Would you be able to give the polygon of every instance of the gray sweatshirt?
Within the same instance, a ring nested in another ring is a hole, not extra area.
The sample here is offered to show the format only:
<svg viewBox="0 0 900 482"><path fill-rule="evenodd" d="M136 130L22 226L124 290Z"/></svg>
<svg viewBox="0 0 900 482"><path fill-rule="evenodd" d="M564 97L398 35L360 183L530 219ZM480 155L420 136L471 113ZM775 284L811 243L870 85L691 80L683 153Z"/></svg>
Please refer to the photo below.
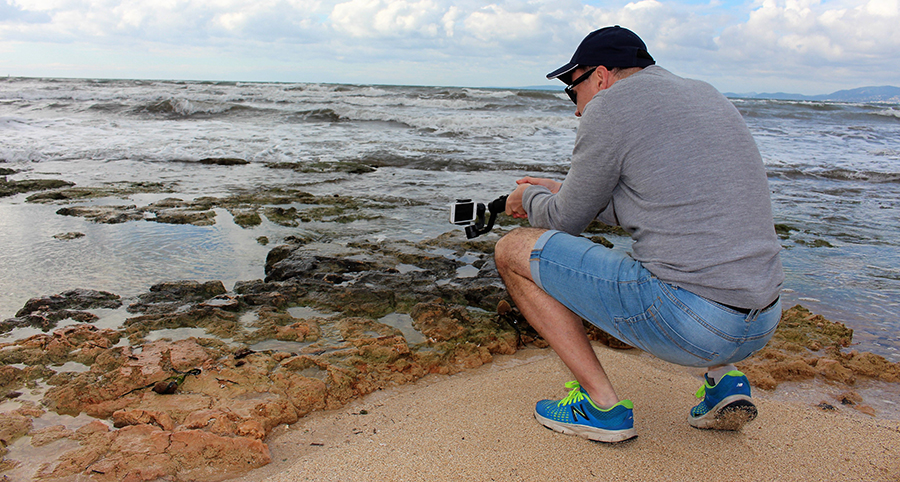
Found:
<svg viewBox="0 0 900 482"><path fill-rule="evenodd" d="M577 133L570 169L559 193L553 194L543 186L531 186L525 191L523 201L531 225L579 235L594 218L624 228L633 238L633 257L660 279L717 302L744 308L763 308L777 298L784 280L765 169L758 148L739 112L728 99L705 82L681 78L658 66L651 66L615 83L612 87L597 94L585 107Z"/></svg>

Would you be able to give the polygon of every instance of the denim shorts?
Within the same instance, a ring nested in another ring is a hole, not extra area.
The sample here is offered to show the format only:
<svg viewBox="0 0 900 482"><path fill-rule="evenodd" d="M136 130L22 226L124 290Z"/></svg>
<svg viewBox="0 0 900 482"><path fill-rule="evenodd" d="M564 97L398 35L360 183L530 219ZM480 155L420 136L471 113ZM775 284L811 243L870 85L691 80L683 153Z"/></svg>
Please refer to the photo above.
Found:
<svg viewBox="0 0 900 482"><path fill-rule="evenodd" d="M585 238L572 236L558 231L548 231L541 236L533 248L530 260L531 275L536 284L579 316L622 341L637 347L661 359L684 366L705 367L739 362L764 347L773 334L781 317L780 299L765 309L745 313L707 299L658 279L639 263L624 253L596 244Z"/></svg>

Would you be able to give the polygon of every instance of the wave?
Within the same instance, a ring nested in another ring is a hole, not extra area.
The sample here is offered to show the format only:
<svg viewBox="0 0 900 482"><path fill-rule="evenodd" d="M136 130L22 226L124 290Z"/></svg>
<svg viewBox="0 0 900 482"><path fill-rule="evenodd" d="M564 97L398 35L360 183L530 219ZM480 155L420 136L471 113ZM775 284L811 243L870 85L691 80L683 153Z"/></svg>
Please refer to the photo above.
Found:
<svg viewBox="0 0 900 482"><path fill-rule="evenodd" d="M804 179L826 179L840 181L849 181L866 182L878 184L891 183L900 183L900 173L896 172L883 172L845 169L841 168L837 168L822 170L804 170L793 168L779 169L770 171L769 176L787 180Z"/></svg>
<svg viewBox="0 0 900 482"><path fill-rule="evenodd" d="M829 179L840 180L861 181L875 183L900 183L900 173L886 172L856 171L838 168L820 172L819 175L824 178Z"/></svg>
<svg viewBox="0 0 900 482"><path fill-rule="evenodd" d="M342 116L333 110L328 108L321 109L317 109L297 112L287 116L286 120L289 122L336 122L349 121L349 119Z"/></svg>
<svg viewBox="0 0 900 482"><path fill-rule="evenodd" d="M138 105L131 110L135 113L142 114L151 114L185 118L190 117L208 117L244 113L265 113L270 110L234 103L221 103L175 98L171 98Z"/></svg>
<svg viewBox="0 0 900 482"><path fill-rule="evenodd" d="M517 96L522 98L540 100L557 100L563 97L563 90L556 91L550 90L545 91L543 90L523 90L515 92Z"/></svg>
<svg viewBox="0 0 900 482"><path fill-rule="evenodd" d="M885 109L881 109L871 113L873 115L883 117L887 117L896 119L900 119L900 108L892 107Z"/></svg>
<svg viewBox="0 0 900 482"><path fill-rule="evenodd" d="M533 164L504 161L478 160L453 158L445 156L438 157L424 156L409 156L387 151L370 153L354 161L373 167L390 167L429 171L471 172L486 171L517 171L540 172L565 173L568 166L559 164Z"/></svg>

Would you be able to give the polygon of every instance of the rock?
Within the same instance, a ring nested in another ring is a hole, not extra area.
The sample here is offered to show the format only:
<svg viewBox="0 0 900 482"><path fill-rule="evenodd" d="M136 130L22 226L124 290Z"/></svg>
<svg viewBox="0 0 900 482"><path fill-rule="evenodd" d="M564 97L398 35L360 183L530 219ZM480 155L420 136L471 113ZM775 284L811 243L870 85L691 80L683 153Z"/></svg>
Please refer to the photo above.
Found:
<svg viewBox="0 0 900 482"><path fill-rule="evenodd" d="M231 158L227 157L219 158L213 157L215 158L205 158L201 159L197 162L201 164L212 165L220 165L227 166L240 165L244 165L249 164L249 161L243 159L237 158Z"/></svg>
<svg viewBox="0 0 900 482"><path fill-rule="evenodd" d="M865 414L870 416L875 417L877 413L875 409L873 407L866 405L854 405L853 408L858 411Z"/></svg>
<svg viewBox="0 0 900 482"><path fill-rule="evenodd" d="M201 308L191 309L189 305L180 305L180 303L170 303L169 307L177 306L179 311L166 313L148 314L126 319L123 324L126 333L133 343L137 343L153 330L184 328L203 328L211 336L206 343L211 348L212 337L231 338L242 335L243 331L237 314L216 308ZM167 304L159 304L157 305L146 305L143 309L150 311L166 311L160 307Z"/></svg>
<svg viewBox="0 0 900 482"><path fill-rule="evenodd" d="M233 477L269 463L271 459L267 445L259 440L245 437L224 437L198 430L186 430L172 433L171 444L167 452L178 468L178 477L187 480L208 481L221 480L224 474Z"/></svg>
<svg viewBox="0 0 900 482"><path fill-rule="evenodd" d="M234 223L242 227L246 228L259 225L263 222L260 216L255 210L236 210L232 212ZM264 236L260 238L265 238Z"/></svg>
<svg viewBox="0 0 900 482"><path fill-rule="evenodd" d="M266 282L262 280L252 280L254 281L237 282L234 287L234 291L239 294L239 299L244 303L251 306L267 305L272 306L281 307L306 295L308 292L293 281L279 282Z"/></svg>
<svg viewBox="0 0 900 482"><path fill-rule="evenodd" d="M413 319L413 327L427 337L437 342L451 340L462 336L465 332L465 325L471 325L471 321L466 313L462 308L450 306L443 303L419 303L411 310L410 315Z"/></svg>
<svg viewBox="0 0 900 482"><path fill-rule="evenodd" d="M63 438L70 438L74 437L74 432L66 428L65 425L55 425L32 431L28 434L32 437L31 441L31 445L35 447L40 447L48 444Z"/></svg>
<svg viewBox="0 0 900 482"><path fill-rule="evenodd" d="M285 256L284 249L276 248L278 254L268 257L265 269L266 277L265 281L285 281L292 278L303 278L324 279L326 275L331 275L347 273L355 273L377 269L374 263L350 259L315 255L303 250L295 249ZM278 260L270 263L269 259Z"/></svg>
<svg viewBox="0 0 900 482"><path fill-rule="evenodd" d="M156 217L147 218L147 220L168 224L189 224L197 226L209 226L215 224L215 212L210 210L204 211L199 211L192 209L168 209L156 211Z"/></svg>
<svg viewBox="0 0 900 482"><path fill-rule="evenodd" d="M116 309L122 305L119 296L109 292L86 289L74 289L55 295L30 299L15 315L21 316L39 311L44 312L63 310L84 310L98 308Z"/></svg>
<svg viewBox="0 0 900 482"><path fill-rule="evenodd" d="M133 410L120 410L113 413L112 417L113 423L116 428L121 428L125 426L147 424L154 425L163 430L170 431L174 430L175 426L173 420L167 413L163 412L135 409Z"/></svg>
<svg viewBox="0 0 900 482"><path fill-rule="evenodd" d="M66 233L62 233L54 235L53 238L61 240L72 240L84 237L85 235L84 233L76 232L68 232Z"/></svg>
<svg viewBox="0 0 900 482"><path fill-rule="evenodd" d="M199 304L200 307L209 308L216 308L231 311L237 310L240 306L240 300L235 297L223 294L214 297Z"/></svg>
<svg viewBox="0 0 900 482"><path fill-rule="evenodd" d="M0 332L6 332L16 328L29 326L40 329L45 332L57 326L59 321L67 319L71 319L83 323L88 323L98 320L97 316L89 312L66 310L44 312L38 311L8 319L0 323Z"/></svg>
<svg viewBox="0 0 900 482"><path fill-rule="evenodd" d="M27 434L32 428L32 418L15 412L4 412L0 414L0 446L5 447L11 444L17 439Z"/></svg>
<svg viewBox="0 0 900 482"><path fill-rule="evenodd" d="M0 177L0 197L5 197L27 192L40 191L60 188L74 185L74 183L62 180L44 179L34 179L15 181L9 181L4 177Z"/></svg>
<svg viewBox="0 0 900 482"><path fill-rule="evenodd" d="M227 292L222 281L214 281L202 282L190 280L182 281L163 282L152 286L149 293L139 295L137 302L129 305L128 311L133 313L137 312L144 313L164 313L176 311L186 306L205 301L210 300Z"/></svg>
<svg viewBox="0 0 900 482"><path fill-rule="evenodd" d="M851 385L855 383L855 377L852 370L843 366L838 360L822 359L817 361L816 365L816 369L819 375L828 380L835 381L848 385Z"/></svg>
<svg viewBox="0 0 900 482"><path fill-rule="evenodd" d="M67 216L83 217L93 222L107 224L118 224L132 221L143 220L145 217L143 211L139 209L134 205L122 205L116 206L111 205L107 206L77 206L65 207L57 210L56 214Z"/></svg>
<svg viewBox="0 0 900 482"><path fill-rule="evenodd" d="M861 395L855 391L849 390L851 391L846 391L835 397L836 399L840 401L842 405L855 405L863 403L863 399Z"/></svg>
<svg viewBox="0 0 900 482"><path fill-rule="evenodd" d="M110 371L94 370L76 375L68 383L53 387L47 391L45 402L59 413L76 413L84 412L104 418L108 417L114 412L141 401L138 393L151 387L157 383L201 365L211 357L193 338L172 343L160 340L149 344L145 344L138 354L126 348L112 365Z"/></svg>

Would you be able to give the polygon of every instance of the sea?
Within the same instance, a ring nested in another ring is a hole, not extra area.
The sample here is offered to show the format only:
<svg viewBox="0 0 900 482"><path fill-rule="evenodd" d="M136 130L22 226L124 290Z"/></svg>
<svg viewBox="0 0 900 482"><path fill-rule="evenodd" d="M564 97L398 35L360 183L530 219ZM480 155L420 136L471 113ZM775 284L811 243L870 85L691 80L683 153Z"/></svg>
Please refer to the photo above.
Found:
<svg viewBox="0 0 900 482"><path fill-rule="evenodd" d="M11 78L0 79L0 166L8 180L61 179L86 187L162 182L171 192L128 195L128 199L102 198L77 204L147 204L169 196L186 200L276 187L297 188L317 195L336 194L359 197L388 197L407 201L401 208L385 209L368 219L331 226L314 223L291 228L267 221L248 229L236 225L227 211L219 209L213 226L174 225L143 221L104 225L56 214L60 205L26 202L27 193L0 198L0 320L12 317L28 299L78 288L105 290L127 297L146 292L153 284L174 279L222 280L229 290L236 281L264 278L265 257L273 245L304 231L328 232L334 243L356 240L422 240L462 229L449 223L449 205L458 198L486 203L514 189L515 180L527 175L564 179L578 125L573 106L561 90L327 84ZM775 222L781 227L785 271L784 307L799 304L855 330L853 350L870 351L900 362L900 105L748 99L733 98L733 102L748 123L764 159L772 195ZM245 159L244 165L206 165L195 161L215 157ZM327 168L350 163L378 166L373 172L359 173ZM32 335L36 329L22 327L0 336L0 342ZM283 163L316 165L311 171L272 168ZM629 249L629 238L609 236L617 248ZM52 236L70 231L86 236L64 241ZM267 246L257 241L261 235L271 240Z"/></svg>

